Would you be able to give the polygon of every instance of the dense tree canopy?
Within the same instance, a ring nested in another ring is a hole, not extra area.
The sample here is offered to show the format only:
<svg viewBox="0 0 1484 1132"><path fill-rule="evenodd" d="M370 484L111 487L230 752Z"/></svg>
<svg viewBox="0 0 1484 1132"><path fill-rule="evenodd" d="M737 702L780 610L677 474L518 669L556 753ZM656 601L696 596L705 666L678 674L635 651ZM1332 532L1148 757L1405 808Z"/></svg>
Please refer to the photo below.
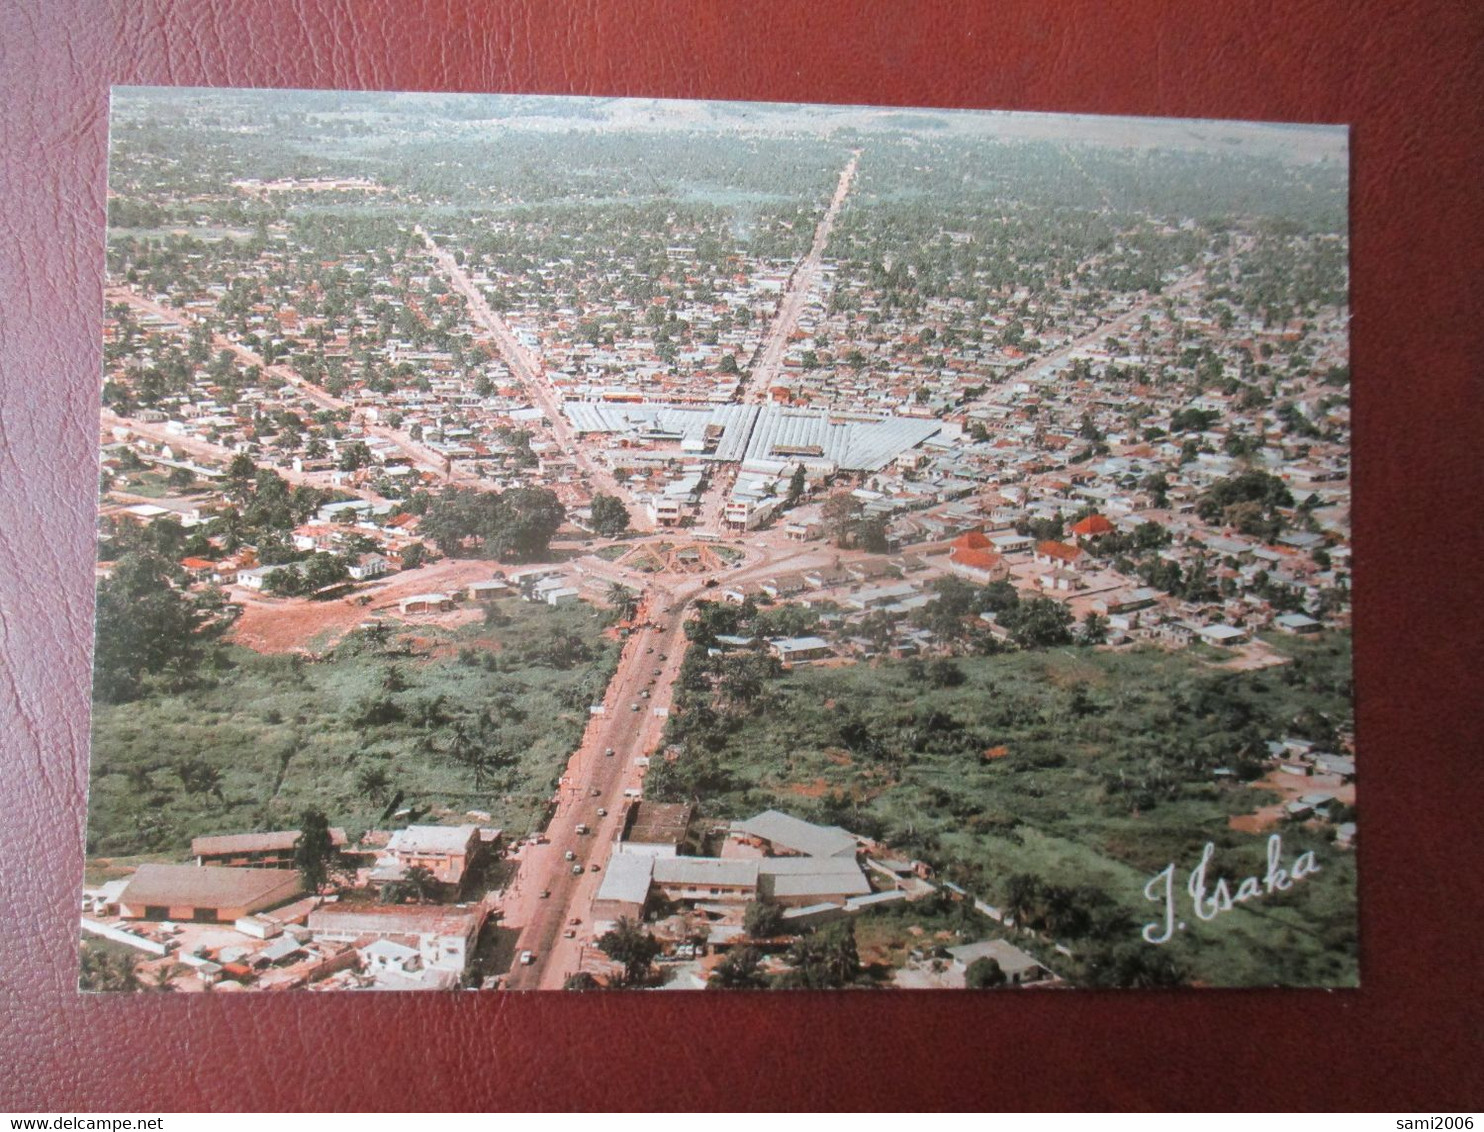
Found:
<svg viewBox="0 0 1484 1132"><path fill-rule="evenodd" d="M591 521L594 532L604 537L616 537L628 530L631 519L630 510L616 497L599 493L594 496L591 507Z"/></svg>
<svg viewBox="0 0 1484 1132"><path fill-rule="evenodd" d="M545 554L553 537L565 518L565 509L551 489L522 487L503 492L476 492L450 488L428 504L422 527L448 557L465 557L475 553L487 554L505 561L521 561L535 559ZM470 551L471 541L478 541L478 551Z"/></svg>
<svg viewBox="0 0 1484 1132"><path fill-rule="evenodd" d="M98 584L97 599L94 697L103 702L120 702L139 696L147 677L163 676L175 683L188 683L202 660L206 644L218 626L177 584L175 565L150 552L125 554L115 565L112 574Z"/></svg>

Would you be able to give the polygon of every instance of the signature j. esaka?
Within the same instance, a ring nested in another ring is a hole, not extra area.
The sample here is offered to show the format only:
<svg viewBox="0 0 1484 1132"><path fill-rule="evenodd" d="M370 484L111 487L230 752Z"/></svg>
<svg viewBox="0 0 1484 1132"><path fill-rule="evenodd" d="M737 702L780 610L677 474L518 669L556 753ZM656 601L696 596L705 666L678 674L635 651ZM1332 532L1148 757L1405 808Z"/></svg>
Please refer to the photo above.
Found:
<svg viewBox="0 0 1484 1132"><path fill-rule="evenodd" d="M1293 884L1321 871L1312 851L1302 852L1287 869L1282 866L1282 835L1274 834L1268 839L1266 871L1262 876L1248 876L1238 881L1234 892L1227 878L1211 876L1209 867L1215 852L1215 844L1207 842L1198 864L1189 873L1185 888L1193 915L1201 921L1212 921L1241 903L1290 889ZM1148 881L1144 889L1145 898L1163 905L1161 918L1144 925L1141 935L1146 942L1157 945L1167 943L1177 932L1187 929L1187 922L1180 918L1175 879L1176 865L1173 861Z"/></svg>

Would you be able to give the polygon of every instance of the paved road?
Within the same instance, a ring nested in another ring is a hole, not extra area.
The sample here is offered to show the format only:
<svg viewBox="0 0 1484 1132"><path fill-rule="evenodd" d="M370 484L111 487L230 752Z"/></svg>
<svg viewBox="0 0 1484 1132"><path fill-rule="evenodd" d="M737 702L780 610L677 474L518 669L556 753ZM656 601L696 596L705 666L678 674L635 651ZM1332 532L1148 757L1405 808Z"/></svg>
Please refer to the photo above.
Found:
<svg viewBox="0 0 1484 1132"><path fill-rule="evenodd" d="M804 305L818 277L823 255L836 218L847 196L858 165L861 151L857 150L852 155L841 174L836 190L817 228L811 248L795 270L779 306L776 317L757 359L752 366L742 393L743 402L760 402L766 400L768 390L776 382L789 340L795 329Z"/></svg>

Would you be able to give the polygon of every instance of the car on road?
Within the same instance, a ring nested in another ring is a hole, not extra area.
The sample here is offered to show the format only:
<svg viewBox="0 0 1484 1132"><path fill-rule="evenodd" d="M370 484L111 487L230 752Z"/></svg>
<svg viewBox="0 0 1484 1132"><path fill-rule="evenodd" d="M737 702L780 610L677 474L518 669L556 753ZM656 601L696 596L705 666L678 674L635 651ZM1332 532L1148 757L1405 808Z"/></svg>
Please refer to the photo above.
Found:
<svg viewBox="0 0 1484 1132"><path fill-rule="evenodd" d="M606 817L608 812L605 808L599 807L596 812L598 817Z"/></svg>
<svg viewBox="0 0 1484 1132"><path fill-rule="evenodd" d="M600 866L595 863L590 866L590 870L595 873L600 871Z"/></svg>
<svg viewBox="0 0 1484 1132"><path fill-rule="evenodd" d="M646 700L650 698L650 692L646 689L640 692L641 698Z"/></svg>
<svg viewBox="0 0 1484 1132"><path fill-rule="evenodd" d="M573 929L568 929L563 932L563 938L570 939L575 939L577 932Z"/></svg>
<svg viewBox="0 0 1484 1132"><path fill-rule="evenodd" d="M614 757L615 753L615 749L612 747L607 747L604 752L605 757Z"/></svg>
<svg viewBox="0 0 1484 1132"><path fill-rule="evenodd" d="M662 675L662 669L657 668L653 670L652 674L654 677L658 677Z"/></svg>
<svg viewBox="0 0 1484 1132"><path fill-rule="evenodd" d="M575 828L575 832L579 835L585 835L589 833L589 827L584 823L578 823Z"/></svg>
<svg viewBox="0 0 1484 1132"><path fill-rule="evenodd" d="M580 917L572 917L569 921L569 926L579 926L582 922Z"/></svg>
<svg viewBox="0 0 1484 1132"><path fill-rule="evenodd" d="M659 660L663 661L667 660L667 654L661 653L659 656Z"/></svg>
<svg viewBox="0 0 1484 1132"><path fill-rule="evenodd" d="M575 852L569 848L564 854L564 859L568 861L575 860Z"/></svg>
<svg viewBox="0 0 1484 1132"><path fill-rule="evenodd" d="M651 654L655 651L653 646L646 647L646 654Z"/></svg>
<svg viewBox="0 0 1484 1132"><path fill-rule="evenodd" d="M602 792L600 788L594 787L591 790L591 797L600 797Z"/></svg>
<svg viewBox="0 0 1484 1132"><path fill-rule="evenodd" d="M580 875L584 872L580 862L572 865L572 875Z"/></svg>
<svg viewBox="0 0 1484 1132"><path fill-rule="evenodd" d="M540 899L546 899L550 898L551 894L550 889L544 889L540 891L539 896Z"/></svg>
<svg viewBox="0 0 1484 1132"><path fill-rule="evenodd" d="M535 960L535 954L530 950L525 950L520 953L519 959L520 965L532 965Z"/></svg>
<svg viewBox="0 0 1484 1132"><path fill-rule="evenodd" d="M636 702L632 702L630 707L631 712L636 712L640 711L640 704Z"/></svg>

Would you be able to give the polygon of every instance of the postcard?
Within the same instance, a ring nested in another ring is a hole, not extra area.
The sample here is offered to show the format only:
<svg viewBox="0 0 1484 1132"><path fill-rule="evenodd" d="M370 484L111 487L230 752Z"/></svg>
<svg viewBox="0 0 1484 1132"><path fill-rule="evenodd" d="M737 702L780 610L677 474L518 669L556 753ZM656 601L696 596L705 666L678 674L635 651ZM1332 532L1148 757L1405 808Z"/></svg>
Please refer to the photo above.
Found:
<svg viewBox="0 0 1484 1132"><path fill-rule="evenodd" d="M1046 989L1357 986L1355 741L1351 693L1347 131L1340 127L883 108L482 95L118 88L111 104L94 705L80 983L88 991L789 989Z"/></svg>

